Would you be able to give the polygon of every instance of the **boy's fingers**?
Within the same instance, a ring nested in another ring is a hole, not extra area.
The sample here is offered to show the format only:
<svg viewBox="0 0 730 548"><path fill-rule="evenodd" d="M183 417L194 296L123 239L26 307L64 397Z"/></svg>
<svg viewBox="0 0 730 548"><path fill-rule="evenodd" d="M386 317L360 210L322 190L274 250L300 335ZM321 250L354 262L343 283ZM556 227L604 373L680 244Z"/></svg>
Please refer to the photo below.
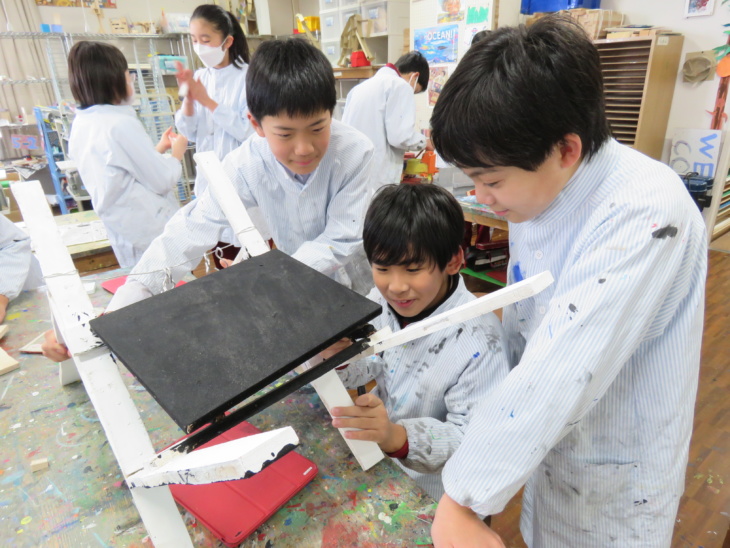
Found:
<svg viewBox="0 0 730 548"><path fill-rule="evenodd" d="M344 436L348 439L367 441L371 441L378 442L379 440L377 433L373 430L368 430L365 429L361 430L353 430L344 432Z"/></svg>
<svg viewBox="0 0 730 548"><path fill-rule="evenodd" d="M375 395L371 393L367 393L360 396L355 400L356 406L366 407L370 408L374 408L384 404L383 403L382 400Z"/></svg>
<svg viewBox="0 0 730 548"><path fill-rule="evenodd" d="M335 418L332 422L333 426L337 428L354 428L364 430L376 430L378 426L377 422L375 419L368 417L361 417L357 418Z"/></svg>
<svg viewBox="0 0 730 548"><path fill-rule="evenodd" d="M367 410L355 405L356 406L340 407L335 407L330 410L330 412L333 416L340 417L357 417L364 416Z"/></svg>

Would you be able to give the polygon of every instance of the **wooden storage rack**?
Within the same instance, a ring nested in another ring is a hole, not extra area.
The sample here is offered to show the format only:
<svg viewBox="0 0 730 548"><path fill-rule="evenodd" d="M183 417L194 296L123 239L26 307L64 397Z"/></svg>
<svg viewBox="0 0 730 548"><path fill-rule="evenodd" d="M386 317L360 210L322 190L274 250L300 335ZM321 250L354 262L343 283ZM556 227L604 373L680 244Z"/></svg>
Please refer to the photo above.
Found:
<svg viewBox="0 0 730 548"><path fill-rule="evenodd" d="M657 36L617 39L595 40L600 55L606 101L606 112L613 135L619 142L630 146L657 160L661 158L684 36L679 35L655 35Z"/></svg>

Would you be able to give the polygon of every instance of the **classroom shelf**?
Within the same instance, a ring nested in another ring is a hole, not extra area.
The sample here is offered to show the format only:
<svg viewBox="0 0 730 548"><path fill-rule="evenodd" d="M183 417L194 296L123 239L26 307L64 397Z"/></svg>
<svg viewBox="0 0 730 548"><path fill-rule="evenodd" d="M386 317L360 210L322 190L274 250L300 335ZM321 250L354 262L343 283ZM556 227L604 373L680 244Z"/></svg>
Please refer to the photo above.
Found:
<svg viewBox="0 0 730 548"><path fill-rule="evenodd" d="M660 36L594 41L599 53L604 83L606 113L613 135L617 140L659 160L663 151L664 140L683 40L682 35L660 35Z"/></svg>

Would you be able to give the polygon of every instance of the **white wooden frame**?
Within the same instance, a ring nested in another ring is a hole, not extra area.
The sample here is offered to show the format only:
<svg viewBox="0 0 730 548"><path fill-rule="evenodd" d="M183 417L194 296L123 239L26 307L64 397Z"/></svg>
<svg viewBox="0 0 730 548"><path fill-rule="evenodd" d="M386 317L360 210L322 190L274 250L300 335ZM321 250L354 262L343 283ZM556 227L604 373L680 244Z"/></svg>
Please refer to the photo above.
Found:
<svg viewBox="0 0 730 548"><path fill-rule="evenodd" d="M537 294L554 281L549 271L538 275L509 286L452 310L416 323L394 334L384 331L378 332L371 340L371 346L353 360L372 355L394 346L401 345L449 326L460 323ZM194 154L194 158L198 168L204 175L214 196L227 218L245 251L251 256L266 252L269 248L254 226L230 179L213 151ZM335 371L330 371L311 383L328 411L333 407L347 407L355 405ZM339 430L362 469L367 470L385 457L375 442L348 439L344 437L345 428ZM308 365L313 366L314 358Z"/></svg>
<svg viewBox="0 0 730 548"><path fill-rule="evenodd" d="M157 455L110 351L89 329L89 322L94 316L93 308L52 216L39 181L12 182L12 188L34 243L46 282L55 326L73 355L73 362L90 398L127 482L135 504L155 546L160 547L192 547L190 537L166 485L173 483L196 484L239 479L261 470L272 453L277 455L288 446L299 444L295 432L289 427L244 438L185 455L175 454L169 451ZM394 334L382 329L371 338L371 346L358 357L363 357L410 341L534 295L554 282L548 271L421 322ZM212 152L196 154L195 158L244 249L252 256L268 251L268 247L258 233L217 157ZM326 407L354 405L336 373L331 371L312 383ZM376 443L345 439L364 470L385 458Z"/></svg>
<svg viewBox="0 0 730 548"><path fill-rule="evenodd" d="M90 330L89 321L94 318L93 307L55 223L39 181L13 182L12 189L31 235L46 283L55 325L73 356L73 362L91 400L122 472L129 486L134 502L155 546L174 548L193 547L192 542L167 485L171 483L195 484L238 479L261 470L272 453L279 454L286 446L298 444L298 438L291 427L247 437L203 450L198 454L176 455L172 458L158 459L140 415L123 381L116 363L109 350Z"/></svg>

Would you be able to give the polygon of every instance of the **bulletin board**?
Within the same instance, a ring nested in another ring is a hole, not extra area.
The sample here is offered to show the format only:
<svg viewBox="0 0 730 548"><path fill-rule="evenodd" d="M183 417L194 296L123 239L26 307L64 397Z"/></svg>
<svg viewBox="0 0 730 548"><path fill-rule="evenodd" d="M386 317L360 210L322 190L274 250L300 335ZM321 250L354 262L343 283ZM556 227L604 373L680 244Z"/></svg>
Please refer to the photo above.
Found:
<svg viewBox="0 0 730 548"><path fill-rule="evenodd" d="M411 49L422 52L429 62L430 75L427 93L416 96L417 108L417 126L425 131L429 126L429 120L442 88L459 61L470 47L473 38L476 33L483 30L495 30L497 22L499 0L411 0Z"/></svg>

